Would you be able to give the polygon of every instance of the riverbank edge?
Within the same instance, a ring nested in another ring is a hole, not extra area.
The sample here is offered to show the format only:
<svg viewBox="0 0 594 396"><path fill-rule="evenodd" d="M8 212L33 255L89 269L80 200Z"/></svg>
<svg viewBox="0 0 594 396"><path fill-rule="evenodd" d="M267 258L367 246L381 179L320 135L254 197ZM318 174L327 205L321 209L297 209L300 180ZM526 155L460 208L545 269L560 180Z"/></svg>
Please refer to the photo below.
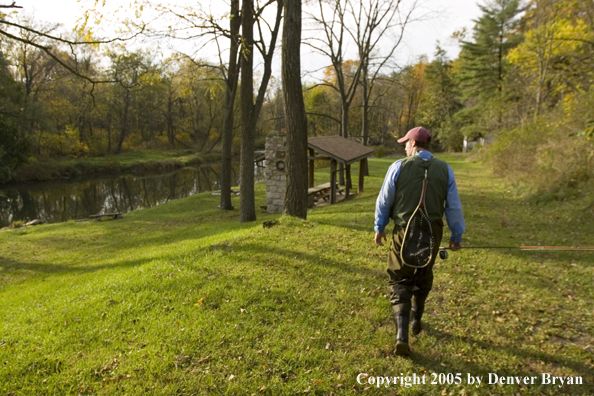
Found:
<svg viewBox="0 0 594 396"><path fill-rule="evenodd" d="M39 182L84 177L126 174L133 174L137 175L163 173L186 167L217 163L221 160L221 153L197 154L186 155L172 155L167 158L140 158L136 160L123 160L117 156L73 159L63 161L55 160L33 161L24 164L15 170L11 178L0 182L0 185L7 185L19 183Z"/></svg>

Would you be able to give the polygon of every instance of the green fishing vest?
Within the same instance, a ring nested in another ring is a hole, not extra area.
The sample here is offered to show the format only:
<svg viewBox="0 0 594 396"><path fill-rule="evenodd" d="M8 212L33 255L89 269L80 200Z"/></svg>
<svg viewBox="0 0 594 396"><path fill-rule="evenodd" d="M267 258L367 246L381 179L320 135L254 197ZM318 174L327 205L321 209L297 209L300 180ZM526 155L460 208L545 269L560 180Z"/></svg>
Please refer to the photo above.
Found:
<svg viewBox="0 0 594 396"><path fill-rule="evenodd" d="M428 172L428 182L425 200L425 205L431 222L438 221L443 225L443 217L445 209L445 200L447 195L448 179L448 166L446 162L433 157L426 161L417 155L414 155L401 160L401 167L396 184L396 190L395 201L391 213L391 217L397 226L405 227L420 201L423 187L423 182L426 168Z"/></svg>

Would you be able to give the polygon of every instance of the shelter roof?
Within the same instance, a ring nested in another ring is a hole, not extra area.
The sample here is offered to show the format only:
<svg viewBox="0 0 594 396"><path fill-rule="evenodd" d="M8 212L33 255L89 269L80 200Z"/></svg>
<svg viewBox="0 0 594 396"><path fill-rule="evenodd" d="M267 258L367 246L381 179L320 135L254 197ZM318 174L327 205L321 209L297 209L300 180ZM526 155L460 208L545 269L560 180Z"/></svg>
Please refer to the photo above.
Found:
<svg viewBox="0 0 594 396"><path fill-rule="evenodd" d="M374 150L360 143L336 135L334 136L312 137L308 138L308 147L316 151L347 165L367 157L371 155Z"/></svg>

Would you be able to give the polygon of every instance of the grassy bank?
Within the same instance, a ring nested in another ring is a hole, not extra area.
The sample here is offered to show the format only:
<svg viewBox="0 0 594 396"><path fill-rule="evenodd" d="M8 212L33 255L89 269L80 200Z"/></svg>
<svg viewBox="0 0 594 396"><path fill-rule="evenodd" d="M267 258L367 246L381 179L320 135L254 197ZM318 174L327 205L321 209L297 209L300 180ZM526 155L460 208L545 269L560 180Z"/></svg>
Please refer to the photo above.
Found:
<svg viewBox="0 0 594 396"><path fill-rule="evenodd" d="M200 395L205 394L251 395L336 394L468 395L592 395L594 361L594 258L591 252L529 252L517 250L464 250L437 264L434 288L428 302L425 331L412 339L412 358L395 357L392 353L395 335L386 294L385 264L388 247L378 248L372 242L374 202L391 159L372 159L365 192L352 201L309 211L307 222L263 213L254 223L238 223L238 212L217 211L218 198L203 194L127 214L123 220L52 224L0 233L0 392L9 395L98 394ZM467 222L466 245L591 245L594 228L592 208L587 201L576 199L537 205L513 194L497 179L487 176L483 166L447 156L456 173ZM367 379L356 381L360 373L376 376L425 376L427 384L372 388ZM535 385L467 385L468 375L488 379L489 372L502 376L538 376ZM584 385L540 385L541 373L582 378ZM256 206L265 204L264 184L257 184ZM461 373L462 384L447 384L447 373ZM262 221L279 218L278 225L264 229Z"/></svg>
<svg viewBox="0 0 594 396"><path fill-rule="evenodd" d="M15 170L13 178L5 182L20 182L43 181L85 176L111 175L125 173L140 174L166 172L187 166L211 163L220 160L220 154L216 153L206 154L199 154L191 150L147 151L147 150L116 155L108 155L100 157L53 160L38 160L32 159Z"/></svg>

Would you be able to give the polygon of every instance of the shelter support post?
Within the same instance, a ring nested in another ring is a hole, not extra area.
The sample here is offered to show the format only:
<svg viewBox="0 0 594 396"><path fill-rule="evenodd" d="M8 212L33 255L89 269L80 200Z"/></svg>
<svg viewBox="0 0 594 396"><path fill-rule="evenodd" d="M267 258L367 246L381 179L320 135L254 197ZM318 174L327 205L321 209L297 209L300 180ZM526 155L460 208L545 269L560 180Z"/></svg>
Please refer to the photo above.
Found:
<svg viewBox="0 0 594 396"><path fill-rule="evenodd" d="M337 161L333 159L332 158L330 165L330 184L331 188L330 193L330 203L335 205L336 201L336 195L337 191L336 186Z"/></svg>
<svg viewBox="0 0 594 396"><path fill-rule="evenodd" d="M358 187L358 191L359 193L363 192L364 188L364 178L367 168L367 158L360 160L359 165L359 174Z"/></svg>
<svg viewBox="0 0 594 396"><path fill-rule="evenodd" d="M352 186L351 179L351 165L349 164L345 166L346 172L346 176L345 195L345 201L349 199L350 194L350 190Z"/></svg>
<svg viewBox="0 0 594 396"><path fill-rule="evenodd" d="M314 187L314 168L315 164L313 159L309 159L309 185L308 187L310 188ZM313 149L308 149L310 158L315 156L315 152Z"/></svg>

